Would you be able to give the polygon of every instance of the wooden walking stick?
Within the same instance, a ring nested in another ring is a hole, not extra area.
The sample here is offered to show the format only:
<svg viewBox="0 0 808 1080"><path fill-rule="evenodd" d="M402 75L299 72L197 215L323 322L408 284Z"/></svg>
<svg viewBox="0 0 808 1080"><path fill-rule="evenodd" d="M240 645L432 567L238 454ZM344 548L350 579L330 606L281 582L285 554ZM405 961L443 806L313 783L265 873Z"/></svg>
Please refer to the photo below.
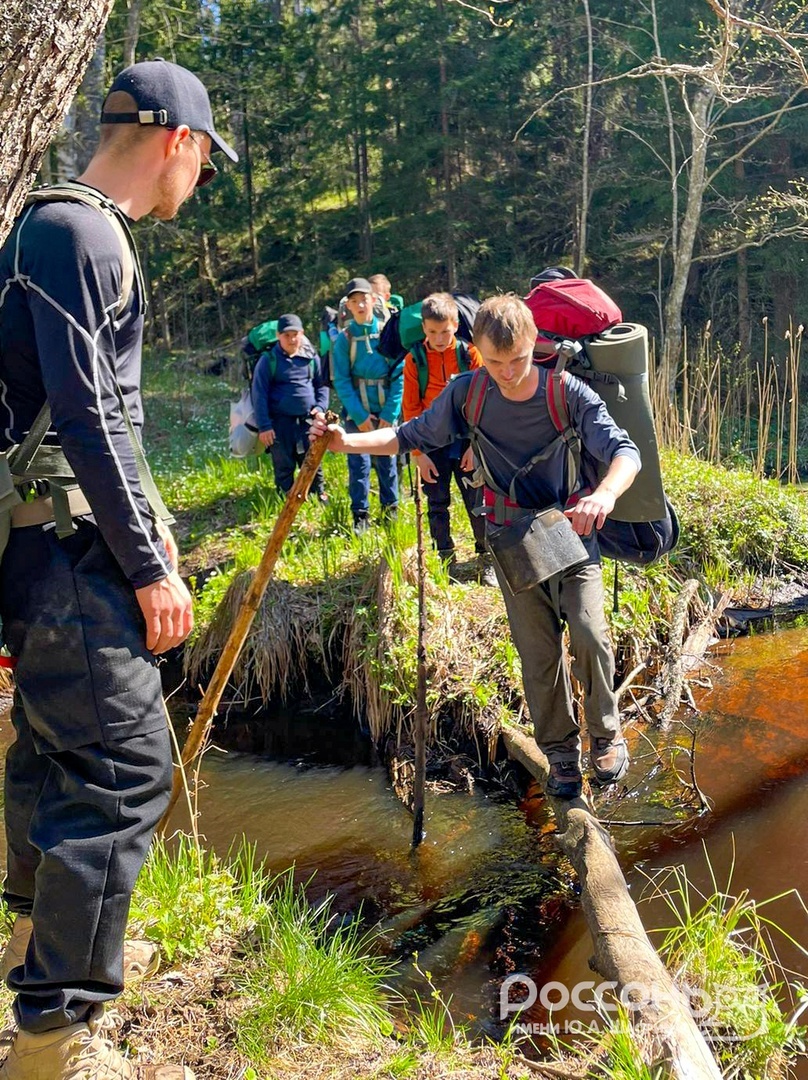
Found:
<svg viewBox="0 0 808 1080"><path fill-rule="evenodd" d="M158 828L161 833L165 830L170 815L183 789L183 773L204 748L217 708L260 605L276 564L280 551L292 524L306 496L331 439L331 433L327 432L311 444L292 487L280 512L250 586L245 596L216 667L202 699L192 727L184 746L180 766L175 770L170 801ZM334 413L327 413L327 423L335 423L338 419Z"/></svg>
<svg viewBox="0 0 808 1080"><path fill-rule="evenodd" d="M413 850L419 846L425 834L423 828L424 816L426 755L426 744L428 721L426 694L426 639L425 560L422 494L420 470L415 469L415 499L417 531L418 605L417 680L414 733L415 737L414 778L413 783L413 811L414 815L412 845Z"/></svg>

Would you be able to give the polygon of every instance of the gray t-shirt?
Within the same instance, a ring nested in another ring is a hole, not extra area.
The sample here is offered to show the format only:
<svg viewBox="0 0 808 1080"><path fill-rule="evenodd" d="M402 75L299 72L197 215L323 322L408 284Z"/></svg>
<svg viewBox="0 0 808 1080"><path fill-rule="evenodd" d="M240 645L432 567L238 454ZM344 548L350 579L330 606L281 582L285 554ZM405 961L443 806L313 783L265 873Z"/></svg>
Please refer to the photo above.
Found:
<svg viewBox="0 0 808 1080"><path fill-rule="evenodd" d="M493 380L489 379L479 427L487 468L498 486L507 493L516 473L541 451L549 450L548 456L517 480L515 487L516 502L524 508L541 509L554 505L564 506L572 492L568 490L567 467L567 449L551 420L546 399L548 369L540 367L538 387L534 395L526 401L513 401L505 398ZM607 466L618 456L628 457L641 467L640 453L625 431L617 426L599 395L580 379L571 375L565 381L567 405L572 426L579 436L587 456ZM397 432L401 451L421 450L426 452L470 436L464 408L473 373L457 375L423 414L401 425ZM578 478L578 485L591 482L596 478L588 475Z"/></svg>

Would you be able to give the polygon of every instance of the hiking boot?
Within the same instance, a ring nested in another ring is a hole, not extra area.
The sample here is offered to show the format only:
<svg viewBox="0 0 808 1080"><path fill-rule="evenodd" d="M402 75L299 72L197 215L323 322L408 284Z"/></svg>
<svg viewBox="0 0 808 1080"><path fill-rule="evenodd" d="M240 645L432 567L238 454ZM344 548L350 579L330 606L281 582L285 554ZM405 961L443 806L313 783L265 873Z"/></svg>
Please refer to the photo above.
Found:
<svg viewBox="0 0 808 1080"><path fill-rule="evenodd" d="M0 1071L0 1080L194 1080L194 1074L184 1066L162 1065L137 1066L126 1060L101 1034L102 1007L96 1006L86 1023L81 1023L39 1034L19 1030L15 1035L7 1057Z"/></svg>
<svg viewBox="0 0 808 1080"><path fill-rule="evenodd" d="M492 560L489 555L478 555L477 581L480 585L486 587L494 588L498 587L498 581Z"/></svg>
<svg viewBox="0 0 808 1080"><path fill-rule="evenodd" d="M579 762L575 758L551 762L549 775L545 790L548 796L567 800L571 800L581 796L583 779Z"/></svg>
<svg viewBox="0 0 808 1080"><path fill-rule="evenodd" d="M450 548L438 549L438 555L442 563L447 566L453 565L456 561L456 553L454 547Z"/></svg>
<svg viewBox="0 0 808 1080"><path fill-rule="evenodd" d="M368 511L353 511L353 530L355 535L361 535L368 531L370 527L370 520Z"/></svg>
<svg viewBox="0 0 808 1080"><path fill-rule="evenodd" d="M130 985L147 978L156 973L160 964L160 952L157 944L144 940L130 940L125 942L123 960L124 982ZM15 920L10 938L0 960L0 977L4 982L13 968L24 963L28 945L33 929L32 918L18 915Z"/></svg>
<svg viewBox="0 0 808 1080"><path fill-rule="evenodd" d="M395 505L383 506L381 507L380 516L380 523L384 525L395 523L398 519L398 506L394 504Z"/></svg>
<svg viewBox="0 0 808 1080"><path fill-rule="evenodd" d="M590 740L590 760L596 780L600 785L606 785L618 782L626 775L629 764L629 757L625 740L621 735L613 740L608 738L594 738Z"/></svg>

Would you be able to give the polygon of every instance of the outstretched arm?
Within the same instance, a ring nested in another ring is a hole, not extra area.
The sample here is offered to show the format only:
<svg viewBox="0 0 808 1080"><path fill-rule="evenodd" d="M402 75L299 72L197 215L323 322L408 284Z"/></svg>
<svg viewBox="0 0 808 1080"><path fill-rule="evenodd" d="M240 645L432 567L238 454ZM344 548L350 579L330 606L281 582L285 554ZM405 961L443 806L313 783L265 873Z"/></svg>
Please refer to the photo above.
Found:
<svg viewBox="0 0 808 1080"><path fill-rule="evenodd" d="M335 424L327 424L322 413L316 413L308 431L311 442L322 436L327 430L333 434L328 448L333 452L395 456L399 451L399 444L396 431L389 427L379 428L368 432L348 433L340 426Z"/></svg>

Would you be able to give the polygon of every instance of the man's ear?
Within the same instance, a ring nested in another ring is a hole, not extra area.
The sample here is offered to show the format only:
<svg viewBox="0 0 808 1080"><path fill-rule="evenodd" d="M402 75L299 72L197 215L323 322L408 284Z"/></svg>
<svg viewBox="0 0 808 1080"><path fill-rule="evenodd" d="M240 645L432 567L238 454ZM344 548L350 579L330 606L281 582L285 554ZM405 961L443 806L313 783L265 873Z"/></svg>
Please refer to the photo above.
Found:
<svg viewBox="0 0 808 1080"><path fill-rule="evenodd" d="M165 145L166 159L177 153L182 149L183 145L190 136L190 128L183 124L174 129L167 132L168 138Z"/></svg>

